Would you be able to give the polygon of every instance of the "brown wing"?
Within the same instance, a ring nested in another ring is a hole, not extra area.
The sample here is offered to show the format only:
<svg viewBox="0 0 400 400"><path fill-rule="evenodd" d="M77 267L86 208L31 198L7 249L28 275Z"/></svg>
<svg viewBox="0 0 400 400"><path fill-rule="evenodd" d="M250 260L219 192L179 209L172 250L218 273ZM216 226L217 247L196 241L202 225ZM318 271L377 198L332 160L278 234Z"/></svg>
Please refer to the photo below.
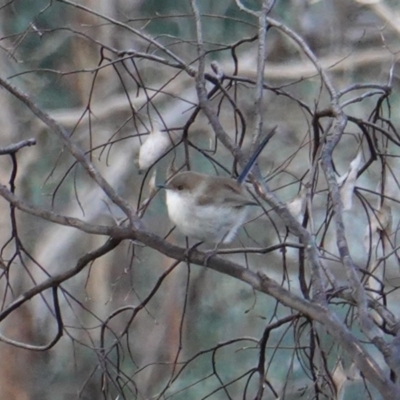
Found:
<svg viewBox="0 0 400 400"><path fill-rule="evenodd" d="M207 205L212 203L220 205L222 204L226 204L232 207L242 207L248 205L258 205L247 194L245 187L244 187L234 180L229 178L219 177L216 180L214 176L214 179L208 181L209 188L209 192L199 197L198 204L201 205Z"/></svg>

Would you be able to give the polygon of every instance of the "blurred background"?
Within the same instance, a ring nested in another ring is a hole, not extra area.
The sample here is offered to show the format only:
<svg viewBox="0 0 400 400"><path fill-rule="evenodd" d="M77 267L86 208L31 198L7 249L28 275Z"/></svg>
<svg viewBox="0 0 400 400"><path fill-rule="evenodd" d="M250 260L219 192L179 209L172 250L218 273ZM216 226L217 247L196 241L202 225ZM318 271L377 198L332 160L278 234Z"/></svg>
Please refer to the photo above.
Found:
<svg viewBox="0 0 400 400"><path fill-rule="evenodd" d="M233 175L238 171L231 154L217 142L207 120L201 114L191 123L197 100L193 78L173 65L177 60L148 40L149 36L186 63L196 68L197 53L193 18L188 1L84 0L80 1L6 0L0 2L0 75L22 90L64 127L121 196L141 210L147 229L163 237L173 228L166 215L163 193L153 193L151 179L164 183L169 167L180 168L189 157L192 169L212 174ZM165 280L145 307L132 319L134 308L140 305L174 261L151 249L127 241L61 285L60 298L63 321L63 338L49 350L36 353L0 342L0 399L153 399L234 399L255 397L258 381L252 374L259 361L258 343L268 323L295 314L267 296L257 294L245 284L200 266L180 264ZM337 92L358 84L392 85L390 103L384 103L385 116L394 128L399 124L399 77L397 65L400 29L400 7L397 1L313 0L279 0L269 15L302 36L329 74ZM264 103L264 135L277 124L280 129L260 157L260 167L270 186L284 203L302 198L302 189L310 179L313 112L330 106L330 98L314 66L294 42L274 28L267 33ZM120 222L123 216L63 146L56 136L13 96L0 89L1 146L35 137L37 145L17 153L16 195L32 204L89 222L105 224ZM80 257L106 242L104 237L86 234L17 211L17 226L11 224L9 204L1 198L0 235L2 268L0 281L1 307L6 308L13 300L48 277L73 268ZM252 137L257 53L257 19L239 9L234 0L203 0L199 2L207 56L206 72L212 73L210 62L217 62L226 76L239 75L243 80L226 87L243 115L246 130L229 102L217 96L213 101L225 130L248 152ZM310 327L294 317L291 323L271 331L266 349L268 383L263 399L312 399L315 378L310 369ZM51 295L47 290L10 314L0 325L1 334L18 341L38 345L46 344L57 334ZM224 256L266 273L292 290L299 290L299 256L296 247L264 254L238 253ZM338 352L341 371L333 375L342 399L377 399L378 394L350 369L352 364L327 335L323 336L329 368L338 372ZM287 240L295 242L279 219L267 208L268 213L247 224L230 247L264 248ZM316 172L313 218L327 264L339 282L342 278L335 248L335 239L327 222L327 192L322 173ZM391 199L398 198L397 169L398 145L381 142L382 154L389 154L390 178L382 178L383 164L372 165L357 183L375 209L379 209L378 185L389 184ZM369 221L361 202L356 202L346 220L353 256L360 265L370 262L365 234ZM344 175L364 144L357 126L349 124L346 133L334 153L338 177ZM143 161L138 156L142 145L155 133L169 137L167 156ZM378 96L366 95L345 109L354 118L367 120L375 109ZM393 311L397 310L398 265L396 257L386 260L385 276L379 275L392 291ZM8 185L13 167L9 156L0 157L1 184ZM175 230L167 239L184 247L185 238ZM260 1L242 1L250 9L259 10ZM338 312L350 321L354 317L344 305ZM342 97L343 102L361 95L354 89ZM398 215L391 209L395 227ZM329 129L329 121L322 122L323 129ZM325 392L318 398L332 398Z"/></svg>

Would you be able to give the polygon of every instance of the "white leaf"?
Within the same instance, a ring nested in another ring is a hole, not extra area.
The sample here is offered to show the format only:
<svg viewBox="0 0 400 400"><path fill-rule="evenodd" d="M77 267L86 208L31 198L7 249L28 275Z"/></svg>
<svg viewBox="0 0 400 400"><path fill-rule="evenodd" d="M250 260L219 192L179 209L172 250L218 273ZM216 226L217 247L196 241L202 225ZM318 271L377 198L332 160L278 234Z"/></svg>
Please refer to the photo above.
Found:
<svg viewBox="0 0 400 400"><path fill-rule="evenodd" d="M362 159L362 155L361 150L350 164L349 170L343 175L337 179L338 185L342 187L340 187L340 193L344 211L352 209L352 202L353 194L357 178L358 171L360 170L361 166Z"/></svg>
<svg viewBox="0 0 400 400"><path fill-rule="evenodd" d="M297 220L301 220L303 217L305 212L306 206L307 186L303 186L303 187L298 195L291 201L287 203L287 207L290 212Z"/></svg>
<svg viewBox="0 0 400 400"><path fill-rule="evenodd" d="M150 197L154 196L157 192L158 190L156 184L156 170L155 168L150 178L148 183L149 189L149 197Z"/></svg>
<svg viewBox="0 0 400 400"><path fill-rule="evenodd" d="M140 148L138 157L137 162L139 170L142 171L148 169L152 165L162 156L163 156L174 143L173 138L170 134L156 130L151 132L147 137L145 141Z"/></svg>
<svg viewBox="0 0 400 400"><path fill-rule="evenodd" d="M336 398L337 399L342 399L343 397L343 393L344 385L347 381L347 375L343 367L342 362L340 359L337 363L332 375L332 379L336 387L337 393L338 394Z"/></svg>

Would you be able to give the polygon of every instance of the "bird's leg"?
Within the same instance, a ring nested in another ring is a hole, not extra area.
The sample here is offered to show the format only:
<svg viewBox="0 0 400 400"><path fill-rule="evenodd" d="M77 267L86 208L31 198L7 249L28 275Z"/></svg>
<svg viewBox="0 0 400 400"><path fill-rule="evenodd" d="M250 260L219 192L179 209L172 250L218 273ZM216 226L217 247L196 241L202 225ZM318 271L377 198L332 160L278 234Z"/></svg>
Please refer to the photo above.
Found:
<svg viewBox="0 0 400 400"><path fill-rule="evenodd" d="M214 256L218 254L218 248L224 241L229 232L228 231L220 241L216 243L215 247L211 250L208 250L204 251L205 255L204 265L207 266L208 262L209 259ZM185 253L185 257L190 260L190 253L202 244L205 242L201 241L186 249Z"/></svg>
<svg viewBox="0 0 400 400"><path fill-rule="evenodd" d="M218 247L221 242L218 242L212 250L205 251L205 260L204 265L207 266L208 262L209 259L214 256L218 254Z"/></svg>
<svg viewBox="0 0 400 400"><path fill-rule="evenodd" d="M190 247L185 250L185 258L190 259L190 253L198 247L203 243L205 242L203 241L201 241L197 243Z"/></svg>
<svg viewBox="0 0 400 400"><path fill-rule="evenodd" d="M214 249L206 251L205 261L204 265L207 266L208 262L209 259L214 256L218 254L218 248L224 241L227 236L228 236L229 232L227 232L219 242L217 242L214 248Z"/></svg>

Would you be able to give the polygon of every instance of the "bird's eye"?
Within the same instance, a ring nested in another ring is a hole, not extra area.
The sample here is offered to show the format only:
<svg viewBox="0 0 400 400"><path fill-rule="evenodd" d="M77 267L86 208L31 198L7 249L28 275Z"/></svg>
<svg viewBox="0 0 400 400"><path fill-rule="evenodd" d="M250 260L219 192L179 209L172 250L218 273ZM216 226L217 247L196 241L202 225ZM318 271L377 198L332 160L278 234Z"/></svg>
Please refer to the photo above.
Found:
<svg viewBox="0 0 400 400"><path fill-rule="evenodd" d="M184 189L183 185L179 185L178 187L177 185L177 189L180 191L182 191Z"/></svg>

